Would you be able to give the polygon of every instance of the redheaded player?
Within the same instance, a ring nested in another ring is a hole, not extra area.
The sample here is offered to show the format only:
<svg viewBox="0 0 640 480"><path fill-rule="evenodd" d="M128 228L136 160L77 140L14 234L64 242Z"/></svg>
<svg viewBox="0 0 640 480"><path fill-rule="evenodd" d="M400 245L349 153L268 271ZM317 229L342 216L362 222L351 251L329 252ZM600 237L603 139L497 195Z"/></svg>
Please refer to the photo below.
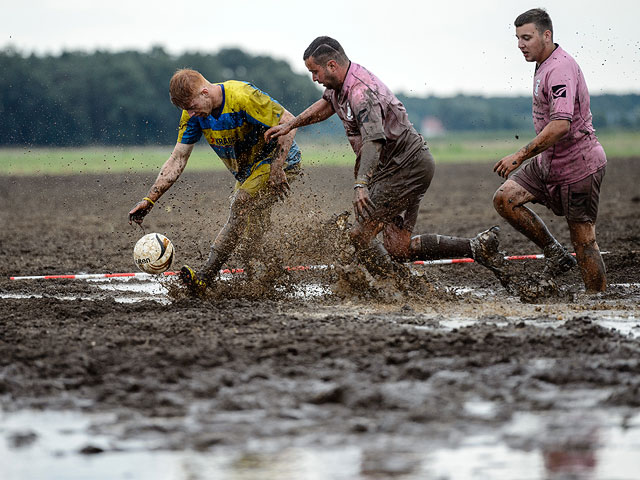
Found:
<svg viewBox="0 0 640 480"><path fill-rule="evenodd" d="M263 133L269 128L294 117L272 98L249 83L232 80L220 83L210 83L198 71L183 69L175 73L170 82L171 102L183 110L179 126L178 140L171 155L162 168L155 182L144 199L136 204L129 213L129 221L140 224L163 194L174 184L185 168L195 143L203 136L236 179L236 184L227 221L213 242L207 262L199 272L186 265L181 269L180 275L183 283L200 293L215 280L221 268L238 244L245 229L252 228L245 240L257 246L269 224L272 205L280 199L284 200L290 189L288 182L300 172L300 151L294 140L295 130L275 141L265 141Z"/></svg>

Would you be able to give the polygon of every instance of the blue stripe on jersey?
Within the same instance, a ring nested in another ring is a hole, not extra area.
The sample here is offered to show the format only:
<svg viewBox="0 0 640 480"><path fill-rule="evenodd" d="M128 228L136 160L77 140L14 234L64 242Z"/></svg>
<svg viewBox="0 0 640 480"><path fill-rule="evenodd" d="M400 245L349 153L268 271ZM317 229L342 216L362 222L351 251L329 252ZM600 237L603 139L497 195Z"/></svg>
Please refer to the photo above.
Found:
<svg viewBox="0 0 640 480"><path fill-rule="evenodd" d="M199 121L202 128L208 128L215 127L215 130L219 131L222 130L231 130L242 126L244 122L244 112L231 112L229 113L222 113L219 117L215 118L215 122L208 122L206 118L198 118Z"/></svg>
<svg viewBox="0 0 640 480"><path fill-rule="evenodd" d="M210 145L211 147L221 159L234 159L236 158L235 154L235 150L233 146L224 146Z"/></svg>

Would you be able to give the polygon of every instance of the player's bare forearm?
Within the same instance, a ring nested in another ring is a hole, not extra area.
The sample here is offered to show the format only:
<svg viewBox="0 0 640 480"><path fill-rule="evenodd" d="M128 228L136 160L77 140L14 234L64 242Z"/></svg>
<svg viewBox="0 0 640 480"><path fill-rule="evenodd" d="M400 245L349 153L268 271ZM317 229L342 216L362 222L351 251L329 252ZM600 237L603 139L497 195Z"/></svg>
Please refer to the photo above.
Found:
<svg viewBox="0 0 640 480"><path fill-rule="evenodd" d="M151 210L157 201L162 195L178 178L184 169L194 145L185 145L177 143L171 155L162 167L159 175L150 190L148 194L129 211L129 224L135 223L142 224L145 217Z"/></svg>
<svg viewBox="0 0 640 480"><path fill-rule="evenodd" d="M571 123L567 120L555 120L547 124L543 130L528 144L516 152L503 158L494 165L494 172L505 178L514 170L526 160L535 156L543 152L555 144L569 132Z"/></svg>
<svg viewBox="0 0 640 480"><path fill-rule="evenodd" d="M183 172L193 148L193 145L177 144L172 153L162 167L160 172L154 183L150 189L147 197L154 202L158 200L177 180L181 174Z"/></svg>
<svg viewBox="0 0 640 480"><path fill-rule="evenodd" d="M528 144L517 152L517 154L523 161L541 153L555 144L568 133L570 126L570 122L566 120L555 120L546 125L544 129Z"/></svg>
<svg viewBox="0 0 640 480"><path fill-rule="evenodd" d="M365 220L373 215L375 210L375 206L369 196L368 185L371 177L375 168L378 164L383 145L381 141L365 141L360 150L360 159L357 170L355 173L354 196L353 203L355 216L357 220Z"/></svg>
<svg viewBox="0 0 640 480"><path fill-rule="evenodd" d="M287 135L293 130L300 127L309 125L323 121L330 117L334 112L332 105L324 99L320 99L309 107L299 115L290 119L286 122L282 122L277 125L272 127L266 131L264 135L265 141L269 142L274 138L279 138Z"/></svg>
<svg viewBox="0 0 640 480"><path fill-rule="evenodd" d="M321 122L332 116L335 112L331 103L324 99L320 99L309 107L296 117L290 123L290 128L297 128Z"/></svg>
<svg viewBox="0 0 640 480"><path fill-rule="evenodd" d="M375 168L378 164L383 146L383 143L379 141L365 141L362 146L360 152L360 161L355 178L355 183L358 184L367 185L372 175Z"/></svg>
<svg viewBox="0 0 640 480"><path fill-rule="evenodd" d="M277 138L278 145L272 168L282 168L284 165L297 131L295 128L288 133ZM282 116L279 124L285 124L291 122L295 117L289 112L285 110Z"/></svg>

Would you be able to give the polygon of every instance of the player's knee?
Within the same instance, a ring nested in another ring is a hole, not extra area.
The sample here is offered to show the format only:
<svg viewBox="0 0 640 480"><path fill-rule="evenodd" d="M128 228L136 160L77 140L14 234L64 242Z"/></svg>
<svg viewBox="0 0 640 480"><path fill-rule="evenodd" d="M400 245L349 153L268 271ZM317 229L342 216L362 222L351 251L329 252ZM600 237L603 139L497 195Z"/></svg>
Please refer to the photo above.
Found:
<svg viewBox="0 0 640 480"><path fill-rule="evenodd" d="M364 231L358 225L354 225L349 232L349 237L351 244L357 248L361 247L365 244Z"/></svg>
<svg viewBox="0 0 640 480"><path fill-rule="evenodd" d="M398 231L389 232L385 231L384 240L384 245L389 254L397 260L406 260L410 257L411 245L410 233L407 231L398 229Z"/></svg>
<svg viewBox="0 0 640 480"><path fill-rule="evenodd" d="M254 208L256 200L244 191L239 191L235 197L231 205L230 212L232 217L247 218Z"/></svg>
<svg viewBox="0 0 640 480"><path fill-rule="evenodd" d="M569 222L571 241L575 249L592 249L597 248L595 225L590 222Z"/></svg>
<svg viewBox="0 0 640 480"><path fill-rule="evenodd" d="M596 238L583 238L581 239L572 239L572 243L576 251L583 250L581 251L588 250L595 250L597 247Z"/></svg>
<svg viewBox="0 0 640 480"><path fill-rule="evenodd" d="M405 242L396 240L392 241L385 239L384 246L388 253L395 259L400 261L407 260L410 256L410 241Z"/></svg>
<svg viewBox="0 0 640 480"><path fill-rule="evenodd" d="M493 197L493 204L494 208L500 215L504 216L509 206L513 202L510 202L510 197L504 190L500 188L495 193Z"/></svg>

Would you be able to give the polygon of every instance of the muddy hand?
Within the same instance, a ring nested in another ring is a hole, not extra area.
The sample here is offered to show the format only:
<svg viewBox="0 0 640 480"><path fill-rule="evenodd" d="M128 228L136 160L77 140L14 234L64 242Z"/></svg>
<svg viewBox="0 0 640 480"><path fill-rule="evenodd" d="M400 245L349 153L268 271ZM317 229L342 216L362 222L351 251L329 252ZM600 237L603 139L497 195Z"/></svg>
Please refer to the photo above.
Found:
<svg viewBox="0 0 640 480"><path fill-rule="evenodd" d="M514 153L503 158L498 162L494 166L493 171L497 173L500 176L506 179L512 171L516 169L520 165L521 161L519 161Z"/></svg>
<svg viewBox="0 0 640 480"><path fill-rule="evenodd" d="M132 221L140 225L143 223L144 217L148 214L152 207L152 206L147 200L142 200L135 205L129 212L129 224L132 225Z"/></svg>
<svg viewBox="0 0 640 480"><path fill-rule="evenodd" d="M292 130L285 124L280 124L282 125L277 125L270 128L264 133L264 138L266 142L268 142L275 138L288 134Z"/></svg>
<svg viewBox="0 0 640 480"><path fill-rule="evenodd" d="M375 210L375 205L370 198L368 192L368 188L356 188L354 191L354 198L353 202L356 219L366 219L372 216Z"/></svg>

